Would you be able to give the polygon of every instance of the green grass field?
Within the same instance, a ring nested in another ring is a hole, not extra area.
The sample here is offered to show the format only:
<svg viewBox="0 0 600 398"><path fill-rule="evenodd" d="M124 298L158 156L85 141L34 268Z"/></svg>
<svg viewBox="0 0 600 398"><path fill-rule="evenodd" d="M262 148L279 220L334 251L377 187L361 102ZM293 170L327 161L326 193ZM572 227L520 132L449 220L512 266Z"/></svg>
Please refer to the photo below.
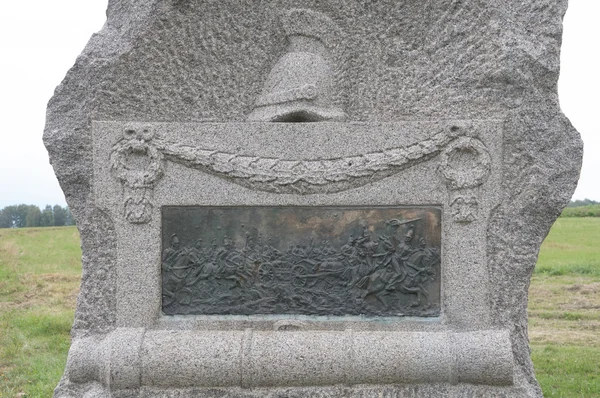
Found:
<svg viewBox="0 0 600 398"><path fill-rule="evenodd" d="M0 397L50 397L63 371L69 346L69 331L73 321L75 302L78 292L81 269L79 236L75 227L19 229L0 229Z"/></svg>
<svg viewBox="0 0 600 398"><path fill-rule="evenodd" d="M69 345L69 332L73 318L81 271L79 237L74 227L0 230L0 397L50 397L63 371ZM538 264L532 280L529 307L532 356L538 378L547 397L600 397L600 218L563 218L558 220L542 247Z"/></svg>
<svg viewBox="0 0 600 398"><path fill-rule="evenodd" d="M579 218L561 217L556 222L543 244L532 280L529 295L529 333L536 374L546 397L600 397L600 218Z"/></svg>

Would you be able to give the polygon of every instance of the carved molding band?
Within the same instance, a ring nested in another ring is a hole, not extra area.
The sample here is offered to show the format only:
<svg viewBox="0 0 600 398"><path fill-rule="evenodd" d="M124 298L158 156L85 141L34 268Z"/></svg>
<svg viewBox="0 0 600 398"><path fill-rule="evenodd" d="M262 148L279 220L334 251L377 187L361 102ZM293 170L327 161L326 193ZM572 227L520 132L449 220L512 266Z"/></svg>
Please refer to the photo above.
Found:
<svg viewBox="0 0 600 398"><path fill-rule="evenodd" d="M406 146L342 158L307 160L293 160L243 155L171 142L161 137L155 136L149 128L138 132L126 128L123 137L113 147L111 155L111 172L125 186L125 215L131 223L145 223L150 221L153 188L163 175L163 163L167 160L230 180L235 183L253 189L267 192L304 195L340 192L386 178L401 171L432 159L441 154L439 171L446 181L448 189L452 191L469 190L468 197L477 196L472 190L485 182L490 172L491 158L484 144L478 138L468 137L460 129L448 129L422 141ZM462 217L462 222L473 217Z"/></svg>

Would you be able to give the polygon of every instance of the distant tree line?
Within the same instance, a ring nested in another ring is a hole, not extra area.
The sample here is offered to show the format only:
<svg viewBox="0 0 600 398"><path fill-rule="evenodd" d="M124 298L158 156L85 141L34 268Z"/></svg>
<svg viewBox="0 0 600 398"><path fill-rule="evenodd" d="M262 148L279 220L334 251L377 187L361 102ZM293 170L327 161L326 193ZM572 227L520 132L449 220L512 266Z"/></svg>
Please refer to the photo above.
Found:
<svg viewBox="0 0 600 398"><path fill-rule="evenodd" d="M594 205L600 204L600 202L599 202L592 200L585 198L587 199L582 200L578 200L572 201L566 206L569 207L581 207L585 206Z"/></svg>
<svg viewBox="0 0 600 398"><path fill-rule="evenodd" d="M594 205L590 205L574 207L569 207L564 209L560 217L600 217L600 204L596 204Z"/></svg>
<svg viewBox="0 0 600 398"><path fill-rule="evenodd" d="M22 204L18 205L7 206L0 210L0 228L44 227L55 226L64 226L75 225L74 219L68 207L62 207L59 205L47 205L42 211L37 205L31 205Z"/></svg>

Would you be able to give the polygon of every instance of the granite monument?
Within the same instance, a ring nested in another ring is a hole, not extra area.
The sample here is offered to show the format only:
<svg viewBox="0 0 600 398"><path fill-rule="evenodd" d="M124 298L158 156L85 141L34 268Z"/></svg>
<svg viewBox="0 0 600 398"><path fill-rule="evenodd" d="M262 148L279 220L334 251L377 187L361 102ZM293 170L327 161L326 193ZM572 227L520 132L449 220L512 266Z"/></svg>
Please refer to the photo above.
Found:
<svg viewBox="0 0 600 398"><path fill-rule="evenodd" d="M140 397L289 397L541 397L529 355L527 332L527 291L541 242L575 189L581 164L582 142L560 109L556 94L562 22L567 0L440 1L294 1L109 0L106 25L91 40L49 103L44 141L82 237L83 271L66 371L55 391L55 398Z"/></svg>

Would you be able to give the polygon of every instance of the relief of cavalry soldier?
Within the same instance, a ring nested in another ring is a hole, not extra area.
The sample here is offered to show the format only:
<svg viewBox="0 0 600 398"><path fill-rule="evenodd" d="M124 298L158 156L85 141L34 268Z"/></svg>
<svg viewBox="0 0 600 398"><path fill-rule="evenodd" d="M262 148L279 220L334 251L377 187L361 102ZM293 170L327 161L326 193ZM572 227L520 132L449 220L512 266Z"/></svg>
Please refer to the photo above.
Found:
<svg viewBox="0 0 600 398"><path fill-rule="evenodd" d="M188 276L186 279L186 285L190 286L195 284L199 281L206 280L212 280L217 276L218 268L215 263L211 260L210 249L205 250L203 247L203 243L202 239L197 239L194 245L189 251L188 258L194 269Z"/></svg>
<svg viewBox="0 0 600 398"><path fill-rule="evenodd" d="M186 285L186 279L192 270L193 266L188 257L189 249L181 247L181 243L177 235L173 234L170 240L171 246L164 250L162 263L163 273L163 301L166 306L176 301L182 304L189 304L191 297L191 293L187 290L182 290Z"/></svg>
<svg viewBox="0 0 600 398"><path fill-rule="evenodd" d="M247 282L252 279L252 275L251 270L247 268L246 256L242 251L236 248L234 241L227 236L223 237L223 246L218 249L215 254L214 260L217 265L217 278L222 280L231 289L244 288Z"/></svg>
<svg viewBox="0 0 600 398"><path fill-rule="evenodd" d="M402 282L394 282L397 286L400 292L416 295L416 301L412 303L412 306L419 306L424 302L428 302L428 294L424 286L429 281L434 279L436 275L433 266L440 261L439 253L434 249L426 248L425 238L421 238L419 242L419 249L414 252L405 262L406 275Z"/></svg>
<svg viewBox="0 0 600 398"><path fill-rule="evenodd" d="M379 261L372 272L357 283L357 287L363 289L361 296L363 300L373 297L387 308L390 304L391 298L396 292L417 295L417 300L411 305L418 306L422 304L424 298L427 303L428 295L423 285L436 276L433 267L435 261L439 261L439 256L435 256L425 249L425 240L421 238L419 247L415 248L412 244L415 230L414 220L402 222L394 219L387 222L393 232L390 236L380 236L382 251L374 255ZM398 243L397 232L400 226L410 222L402 241Z"/></svg>

